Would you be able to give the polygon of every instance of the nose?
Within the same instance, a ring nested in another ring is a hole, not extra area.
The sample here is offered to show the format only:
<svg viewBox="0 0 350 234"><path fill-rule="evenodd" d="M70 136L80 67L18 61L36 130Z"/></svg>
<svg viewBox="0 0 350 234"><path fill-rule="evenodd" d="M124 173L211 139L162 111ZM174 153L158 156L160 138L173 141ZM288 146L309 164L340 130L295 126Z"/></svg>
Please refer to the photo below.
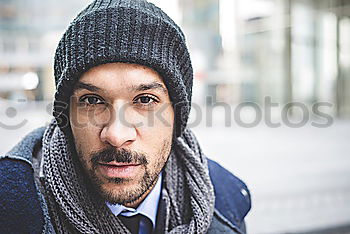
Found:
<svg viewBox="0 0 350 234"><path fill-rule="evenodd" d="M126 112L124 118L120 118L116 113L115 110L113 116L111 119L103 128L101 132L100 137L102 142L107 143L113 146L118 148L132 144L136 139L137 135L137 131L135 126L131 123L129 122L127 117L128 117ZM121 120L124 119L123 121Z"/></svg>

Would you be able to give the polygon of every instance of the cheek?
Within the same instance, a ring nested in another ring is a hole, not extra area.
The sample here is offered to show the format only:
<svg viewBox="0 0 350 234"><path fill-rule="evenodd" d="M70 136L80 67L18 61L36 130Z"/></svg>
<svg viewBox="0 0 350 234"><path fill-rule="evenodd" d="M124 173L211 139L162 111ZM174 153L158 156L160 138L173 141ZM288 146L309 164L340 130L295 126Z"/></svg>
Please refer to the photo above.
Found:
<svg viewBox="0 0 350 234"><path fill-rule="evenodd" d="M87 128L85 127L92 128L101 128L106 124L112 120L113 120L113 116L112 111L110 108L106 108L105 106L96 106L98 107L90 108L78 107L74 110L70 116L70 122L72 127L79 128Z"/></svg>
<svg viewBox="0 0 350 234"><path fill-rule="evenodd" d="M174 125L173 116L174 116L172 111L165 112L165 110L162 115L163 119L155 119L154 126L148 126L140 131L141 136L142 144L145 147L143 148L151 158L152 164L155 165L162 164L167 158L170 152L173 134L173 123Z"/></svg>
<svg viewBox="0 0 350 234"><path fill-rule="evenodd" d="M94 149L94 145L98 144L100 141L100 132L106 121L108 121L109 115L108 111L102 111L96 108L92 111L87 111L82 108L80 108L76 105L72 105L70 116L70 124L74 137L76 144L79 144L85 148Z"/></svg>
<svg viewBox="0 0 350 234"><path fill-rule="evenodd" d="M172 110L165 110L161 112L155 112L150 115L144 119L142 127L138 127L139 136L142 143L141 143L148 151L152 151L152 154L156 154L159 153L159 150L165 140L171 140L173 131L174 120L174 116Z"/></svg>
<svg viewBox="0 0 350 234"><path fill-rule="evenodd" d="M167 105L168 106L163 106L167 108L161 108L158 110L154 112L154 118L153 123L154 123L153 127L157 130L162 131L166 134L171 131L172 131L174 123L174 114L173 110L171 106Z"/></svg>
<svg viewBox="0 0 350 234"><path fill-rule="evenodd" d="M99 134L100 130L94 126L92 125L87 125L89 124L82 126L76 126L78 125L71 126L77 151L80 153L79 157L86 159L91 152L95 149L99 149L101 147L100 145Z"/></svg>
<svg viewBox="0 0 350 234"><path fill-rule="evenodd" d="M75 130L73 130L73 134L76 141L77 142L87 145L89 145L90 143L91 147L89 148L95 148L91 146L93 146L95 142L98 142L100 129L93 126L86 126L82 128L71 128Z"/></svg>

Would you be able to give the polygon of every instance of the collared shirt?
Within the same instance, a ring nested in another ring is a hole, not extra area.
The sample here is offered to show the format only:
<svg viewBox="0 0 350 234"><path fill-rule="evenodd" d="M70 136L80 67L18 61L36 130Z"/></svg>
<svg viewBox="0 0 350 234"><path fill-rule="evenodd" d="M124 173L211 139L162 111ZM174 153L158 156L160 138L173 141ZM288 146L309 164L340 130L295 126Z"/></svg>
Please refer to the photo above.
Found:
<svg viewBox="0 0 350 234"><path fill-rule="evenodd" d="M155 229L157 212L158 208L158 205L161 193L162 177L162 172L161 172L154 187L151 191L136 209L128 207L118 204L111 204L107 202L107 205L114 215L118 216L119 214L125 216L132 216L137 214L141 214L149 218L152 223L153 230ZM145 219L141 219L139 229L139 234L146 234L148 229L146 225L149 225Z"/></svg>

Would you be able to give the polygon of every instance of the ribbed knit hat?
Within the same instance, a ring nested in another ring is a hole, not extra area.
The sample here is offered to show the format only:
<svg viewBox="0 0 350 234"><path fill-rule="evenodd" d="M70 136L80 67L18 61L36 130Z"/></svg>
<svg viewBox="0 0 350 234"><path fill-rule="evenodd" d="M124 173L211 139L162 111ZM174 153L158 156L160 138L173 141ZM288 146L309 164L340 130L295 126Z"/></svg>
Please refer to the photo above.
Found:
<svg viewBox="0 0 350 234"><path fill-rule="evenodd" d="M62 130L70 129L69 120L69 100L75 83L84 72L95 66L107 63L118 62L134 63L148 66L159 73L168 89L170 98L175 112L175 135L180 136L186 126L191 106L193 71L188 50L186 46L184 34L168 15L159 8L144 0L95 0L76 17L65 32L57 47L54 64L54 70L56 89L53 114Z"/></svg>

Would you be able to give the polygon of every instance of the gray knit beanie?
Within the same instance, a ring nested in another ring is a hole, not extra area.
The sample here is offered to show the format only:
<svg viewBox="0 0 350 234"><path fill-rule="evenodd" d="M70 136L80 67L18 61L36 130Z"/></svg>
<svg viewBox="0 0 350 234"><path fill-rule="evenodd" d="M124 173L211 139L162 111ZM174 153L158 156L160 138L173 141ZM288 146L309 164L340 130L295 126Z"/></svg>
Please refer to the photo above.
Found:
<svg viewBox="0 0 350 234"><path fill-rule="evenodd" d="M186 126L191 106L193 71L188 50L186 46L183 32L161 9L144 0L95 0L76 17L65 32L57 47L54 64L54 70L56 89L53 114L60 128L65 132L70 129L69 120L69 100L75 83L84 72L95 66L107 63L118 62L135 63L150 67L160 74L169 92L170 99L174 108L175 116L174 134L179 137Z"/></svg>

